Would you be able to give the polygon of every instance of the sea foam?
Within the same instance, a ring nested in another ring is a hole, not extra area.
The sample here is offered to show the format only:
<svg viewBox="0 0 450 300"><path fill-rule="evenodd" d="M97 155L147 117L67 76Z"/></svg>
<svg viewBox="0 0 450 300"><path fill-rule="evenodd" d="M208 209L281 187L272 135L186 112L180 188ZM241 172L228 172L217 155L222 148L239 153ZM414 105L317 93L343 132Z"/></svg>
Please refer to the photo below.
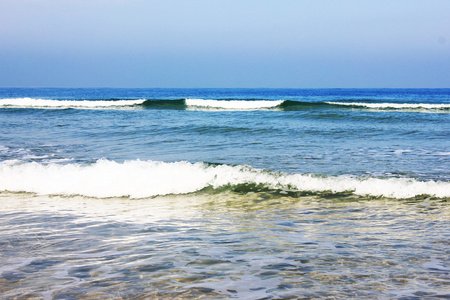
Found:
<svg viewBox="0 0 450 300"><path fill-rule="evenodd" d="M365 108L376 109L385 109L408 110L421 110L419 109L428 110L446 110L450 109L450 104L432 104L416 103L418 104L410 103L375 103L353 102L326 102L327 104L343 106L361 107Z"/></svg>
<svg viewBox="0 0 450 300"><path fill-rule="evenodd" d="M284 102L284 100L271 101L267 100L216 100L194 99L186 99L185 102L188 107L201 108L217 109L236 110L251 110L264 109L275 108Z"/></svg>
<svg viewBox="0 0 450 300"><path fill-rule="evenodd" d="M62 109L69 108L113 108L138 105L143 103L147 100L143 99L133 100L80 100L76 101L68 100L35 99L36 98L15 98L11 99L0 99L0 107L28 108L58 108Z"/></svg>
<svg viewBox="0 0 450 300"><path fill-rule="evenodd" d="M381 196L393 198L410 198L420 195L428 195L438 197L450 197L450 183L438 181L428 181L424 182L405 178L356 178L348 176L334 176L327 177L308 174L289 174L257 169L247 166L211 165L203 163L176 162L172 163L134 160L121 163L103 159L89 165L72 163L68 164L44 164L35 162L21 163L17 161L7 161L0 163L0 190L15 192L29 192L46 195L52 194L65 195L79 195L102 198L107 197L121 197L142 198L160 195L193 193L206 188L231 188L240 185L251 185L262 186L267 189L287 191L320 193L325 192L337 193L350 192L356 195L367 196Z"/></svg>

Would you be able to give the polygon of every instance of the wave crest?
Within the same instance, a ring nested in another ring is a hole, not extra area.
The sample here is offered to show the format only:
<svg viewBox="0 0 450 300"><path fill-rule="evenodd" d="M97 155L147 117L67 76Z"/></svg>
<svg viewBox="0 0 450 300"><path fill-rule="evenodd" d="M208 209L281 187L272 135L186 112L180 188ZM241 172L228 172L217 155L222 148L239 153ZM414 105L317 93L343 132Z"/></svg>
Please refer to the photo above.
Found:
<svg viewBox="0 0 450 300"><path fill-rule="evenodd" d="M353 102L325 102L328 104L332 105L352 107L359 108L364 108L384 110L393 110L391 109L398 110L450 110L450 104L437 104L415 103L375 103Z"/></svg>
<svg viewBox="0 0 450 300"><path fill-rule="evenodd" d="M272 109L277 107L281 105L285 100L278 100L274 101L268 100L215 100L193 99L186 99L185 101L187 108L201 108L214 109L237 110L249 110L268 109Z"/></svg>
<svg viewBox="0 0 450 300"><path fill-rule="evenodd" d="M328 192L333 194L348 193L360 196L368 196L398 198L410 198L422 195L428 195L442 198L450 197L450 182L430 181L425 182L404 178L395 178L383 179L370 177L366 178L356 178L348 176L327 177L308 174L289 174L257 169L247 166L214 165L202 163L176 162L172 163L134 160L121 163L108 160L100 160L90 165L78 164L43 164L34 162L26 163L21 163L10 161L0 163L0 190L12 192L30 192L40 194L79 195L102 198L109 197L120 197L143 198L161 195L194 193L209 188L220 191L238 189L243 186L252 186L285 193L299 192L318 193Z"/></svg>
<svg viewBox="0 0 450 300"><path fill-rule="evenodd" d="M131 106L139 105L144 103L146 99L130 100L79 100L75 101L69 100L52 100L46 99L24 98L15 98L13 99L0 99L0 107L25 108L51 108L55 109L78 108L113 108Z"/></svg>
<svg viewBox="0 0 450 300"><path fill-rule="evenodd" d="M324 109L362 109L387 111L391 110L400 111L431 112L438 112L442 113L450 112L450 104L408 103L385 103L363 102L332 101L318 102L311 102L288 100L266 100L250 99L244 100L224 99L220 100L214 99L146 99L124 100L117 99L99 100L59 100L26 98L15 98L11 99L0 99L0 107L23 108L64 109L68 108L83 109L115 109L123 107L139 107L149 109L195 110L228 110L241 111L264 110L281 110L288 111Z"/></svg>

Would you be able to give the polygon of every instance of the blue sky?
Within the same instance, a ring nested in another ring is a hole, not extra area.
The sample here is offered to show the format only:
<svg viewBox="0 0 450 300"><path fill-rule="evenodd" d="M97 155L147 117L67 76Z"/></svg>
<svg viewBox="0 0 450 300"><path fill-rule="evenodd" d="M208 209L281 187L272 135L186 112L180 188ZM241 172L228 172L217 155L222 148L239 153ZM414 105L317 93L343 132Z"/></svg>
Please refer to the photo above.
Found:
<svg viewBox="0 0 450 300"><path fill-rule="evenodd" d="M450 0L345 1L257 0L29 0L0 0L0 87L271 87L314 88L429 87L433 88L450 87Z"/></svg>

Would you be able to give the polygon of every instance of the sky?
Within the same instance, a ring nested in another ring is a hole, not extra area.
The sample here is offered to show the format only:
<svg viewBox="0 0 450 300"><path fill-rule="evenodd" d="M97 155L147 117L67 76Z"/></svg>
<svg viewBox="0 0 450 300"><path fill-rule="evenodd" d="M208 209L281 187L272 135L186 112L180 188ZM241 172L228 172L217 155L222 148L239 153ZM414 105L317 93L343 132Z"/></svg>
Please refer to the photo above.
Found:
<svg viewBox="0 0 450 300"><path fill-rule="evenodd" d="M258 87L277 88L450 88L450 0L344 0L340 1L328 0L120 0L0 0L0 87L83 87L200 88L254 88Z"/></svg>

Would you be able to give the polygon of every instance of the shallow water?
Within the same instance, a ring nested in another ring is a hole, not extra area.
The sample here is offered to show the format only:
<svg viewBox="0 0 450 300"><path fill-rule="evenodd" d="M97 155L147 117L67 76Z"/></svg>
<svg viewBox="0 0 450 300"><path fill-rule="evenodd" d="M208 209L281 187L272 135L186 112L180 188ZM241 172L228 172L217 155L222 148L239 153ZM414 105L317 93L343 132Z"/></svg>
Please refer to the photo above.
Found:
<svg viewBox="0 0 450 300"><path fill-rule="evenodd" d="M446 201L425 199L419 201L360 199L325 199L318 196L298 197L275 196L263 192L246 195L233 193L210 195L204 194L169 196L135 200L124 198L97 199L82 197L38 196L27 194L1 194L0 292L4 298L82 299L89 298L236 298L247 299L380 298L421 299L425 297L449 297L450 251L450 207Z"/></svg>

